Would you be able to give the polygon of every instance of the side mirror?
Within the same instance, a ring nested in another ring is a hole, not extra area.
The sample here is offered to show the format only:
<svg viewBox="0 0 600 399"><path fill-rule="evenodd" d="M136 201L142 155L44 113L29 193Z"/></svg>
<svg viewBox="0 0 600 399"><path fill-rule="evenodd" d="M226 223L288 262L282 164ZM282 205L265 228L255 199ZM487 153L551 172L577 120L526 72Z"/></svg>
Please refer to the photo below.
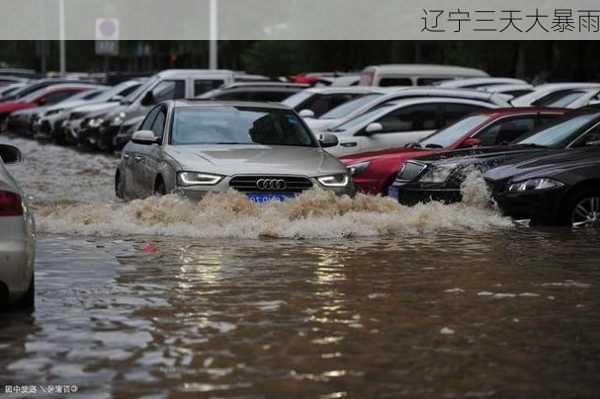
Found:
<svg viewBox="0 0 600 399"><path fill-rule="evenodd" d="M319 142L322 148L323 147L324 148L336 146L338 145L339 141L336 135L327 133L322 133L319 138Z"/></svg>
<svg viewBox="0 0 600 399"><path fill-rule="evenodd" d="M19 149L15 147L10 145L0 144L0 157L5 164L9 164L18 163L22 161L22 154Z"/></svg>
<svg viewBox="0 0 600 399"><path fill-rule="evenodd" d="M147 92L143 98L142 97L141 104L144 106L149 106L155 104L155 99L152 91L151 90Z"/></svg>
<svg viewBox="0 0 600 399"><path fill-rule="evenodd" d="M365 136L366 135L369 135L381 132L383 131L383 127L381 123L374 122L367 125L364 131Z"/></svg>
<svg viewBox="0 0 600 399"><path fill-rule="evenodd" d="M299 112L299 116L303 118L313 118L315 115L313 111L309 109L304 109Z"/></svg>
<svg viewBox="0 0 600 399"><path fill-rule="evenodd" d="M461 143L459 147L461 148L465 148L476 147L481 145L481 140L477 138L473 137L468 137L470 138L467 138Z"/></svg>
<svg viewBox="0 0 600 399"><path fill-rule="evenodd" d="M142 130L135 132L132 136L131 141L137 144L145 145L158 144L160 140L159 138L155 137L154 132L149 130Z"/></svg>

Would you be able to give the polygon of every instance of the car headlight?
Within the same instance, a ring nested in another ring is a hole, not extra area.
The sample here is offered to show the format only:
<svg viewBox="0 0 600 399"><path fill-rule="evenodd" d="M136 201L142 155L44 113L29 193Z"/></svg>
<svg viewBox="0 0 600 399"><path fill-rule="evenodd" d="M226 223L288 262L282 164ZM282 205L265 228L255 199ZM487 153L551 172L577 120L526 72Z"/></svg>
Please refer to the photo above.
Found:
<svg viewBox="0 0 600 399"><path fill-rule="evenodd" d="M364 162L360 162L355 164L349 165L347 167L351 175L355 176L365 172L368 168L370 164L370 161L366 161Z"/></svg>
<svg viewBox="0 0 600 399"><path fill-rule="evenodd" d="M457 165L444 165L443 167L439 167L433 166L429 167L427 171L422 175L419 181L423 183L444 183L453 171Z"/></svg>
<svg viewBox="0 0 600 399"><path fill-rule="evenodd" d="M87 124L88 124L89 127L94 128L100 127L104 122L104 119L100 117L96 118L93 118L89 120Z"/></svg>
<svg viewBox="0 0 600 399"><path fill-rule="evenodd" d="M561 182L553 179L547 178L533 178L520 182L516 182L509 185L508 192L521 192L537 190L553 189L561 187L565 185Z"/></svg>
<svg viewBox="0 0 600 399"><path fill-rule="evenodd" d="M221 179L222 181L223 176L205 173L195 172L179 172L177 176L179 184L183 186L206 185L213 185L217 184Z"/></svg>
<svg viewBox="0 0 600 399"><path fill-rule="evenodd" d="M121 125L124 121L126 117L126 113L122 112L120 113L112 119L111 124L114 125Z"/></svg>
<svg viewBox="0 0 600 399"><path fill-rule="evenodd" d="M348 174L337 174L335 175L325 176L317 178L320 184L324 186L331 187L343 187L347 186L350 180Z"/></svg>

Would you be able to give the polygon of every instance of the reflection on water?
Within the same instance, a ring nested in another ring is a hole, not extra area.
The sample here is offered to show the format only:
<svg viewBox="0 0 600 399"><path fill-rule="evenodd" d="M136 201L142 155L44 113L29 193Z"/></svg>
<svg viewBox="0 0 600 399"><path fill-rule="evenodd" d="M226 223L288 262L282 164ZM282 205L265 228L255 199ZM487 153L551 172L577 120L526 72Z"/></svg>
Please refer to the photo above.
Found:
<svg viewBox="0 0 600 399"><path fill-rule="evenodd" d="M595 397L600 387L600 299L596 288L600 285L600 235L592 231L514 229L495 231L406 235L399 239L371 240L290 241L286 240L211 241L165 238L153 241L159 252L147 255L142 249L149 239L122 240L46 237L40 241L37 281L38 307L33 317L11 314L0 317L0 383L79 384L83 398L108 397L184 398L191 397L264 398L303 397L307 398L490 397Z"/></svg>

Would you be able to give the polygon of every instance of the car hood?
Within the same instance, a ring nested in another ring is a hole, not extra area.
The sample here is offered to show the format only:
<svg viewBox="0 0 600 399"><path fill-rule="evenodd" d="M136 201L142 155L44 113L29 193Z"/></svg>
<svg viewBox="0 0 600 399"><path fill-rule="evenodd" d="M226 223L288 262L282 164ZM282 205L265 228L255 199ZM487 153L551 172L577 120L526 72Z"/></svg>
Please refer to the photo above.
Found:
<svg viewBox="0 0 600 399"><path fill-rule="evenodd" d="M589 148L567 149L554 153L537 156L532 159L523 160L523 161L500 166L489 171L485 175L486 179L494 181L509 179L516 180L526 179L532 177L539 177L556 175L564 172L570 169L600 163L600 148Z"/></svg>
<svg viewBox="0 0 600 399"><path fill-rule="evenodd" d="M189 145L183 146L166 146L166 153L179 164L181 170L197 171L224 175L247 174L262 174L319 176L346 172L344 165L335 158L318 147L269 146L265 145L237 145L233 147L229 145Z"/></svg>

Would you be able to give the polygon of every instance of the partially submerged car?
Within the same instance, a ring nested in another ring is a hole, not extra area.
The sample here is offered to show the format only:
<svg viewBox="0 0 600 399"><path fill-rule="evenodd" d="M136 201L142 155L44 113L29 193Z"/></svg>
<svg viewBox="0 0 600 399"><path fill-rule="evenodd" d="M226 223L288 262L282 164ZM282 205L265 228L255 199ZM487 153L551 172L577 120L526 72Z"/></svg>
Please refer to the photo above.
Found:
<svg viewBox="0 0 600 399"><path fill-rule="evenodd" d="M8 172L4 165L20 162L21 154L17 148L0 143L0 307L8 306L27 309L32 309L35 295L34 282L35 234L33 216L30 209L25 202L25 197L15 181Z"/></svg>
<svg viewBox="0 0 600 399"><path fill-rule="evenodd" d="M407 161L402 167L389 190L389 194L407 205L434 200L450 203L462 200L461 187L467 176L473 173L484 173L491 169L506 164L519 162L568 149L588 146L600 143L600 111L587 109L572 112L547 127L537 130L509 145L473 148L439 152L425 157L420 157Z"/></svg>
<svg viewBox="0 0 600 399"><path fill-rule="evenodd" d="M528 107L530 108L505 108L484 110L467 116L453 124L421 140L406 147L351 155L340 158L352 172L355 184L359 190L366 193L386 195L398 172L402 166L407 160L432 154L439 151L473 147L498 145L511 142L520 137L565 114L566 110L558 109Z"/></svg>
<svg viewBox="0 0 600 399"><path fill-rule="evenodd" d="M486 173L485 178L498 205L505 214L517 219L530 219L532 224L569 225L576 227L600 227L600 148L599 143L587 142L591 146L564 150L558 153L518 163L501 166Z"/></svg>
<svg viewBox="0 0 600 399"><path fill-rule="evenodd" d="M337 138L332 135L324 135L318 140L294 111L285 106L276 104L241 102L220 102L209 100L171 100L155 106L148 114L131 140L123 149L115 180L116 196L127 199L146 197L155 194L179 193L191 199L199 199L209 192L225 192L231 189L245 193L252 200L259 202L287 199L311 188L319 188L341 194L354 195L354 186L346 167L321 147L337 145Z"/></svg>

